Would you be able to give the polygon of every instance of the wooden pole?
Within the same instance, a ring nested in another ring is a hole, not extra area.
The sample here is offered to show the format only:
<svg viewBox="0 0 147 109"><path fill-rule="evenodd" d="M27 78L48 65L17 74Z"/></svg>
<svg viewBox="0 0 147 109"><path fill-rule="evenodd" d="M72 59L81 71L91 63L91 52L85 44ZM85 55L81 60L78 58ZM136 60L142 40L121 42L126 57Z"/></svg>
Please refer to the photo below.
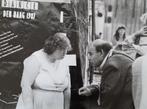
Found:
<svg viewBox="0 0 147 109"><path fill-rule="evenodd" d="M92 0L92 40L96 39L95 38L95 0Z"/></svg>

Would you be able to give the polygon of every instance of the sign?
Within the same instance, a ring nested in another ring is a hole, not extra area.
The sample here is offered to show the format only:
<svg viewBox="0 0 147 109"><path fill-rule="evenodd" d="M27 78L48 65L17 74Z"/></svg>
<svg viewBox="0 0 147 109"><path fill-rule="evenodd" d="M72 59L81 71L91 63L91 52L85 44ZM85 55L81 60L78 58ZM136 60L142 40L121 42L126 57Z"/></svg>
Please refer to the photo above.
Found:
<svg viewBox="0 0 147 109"><path fill-rule="evenodd" d="M12 31L8 31L2 34L0 34L0 59L12 54L19 51L23 49L23 46L22 45L18 43L16 39L18 38L18 35L15 35Z"/></svg>
<svg viewBox="0 0 147 109"><path fill-rule="evenodd" d="M23 62L25 58L26 58L34 52L42 48L45 40L50 36L51 36L55 33L61 30L61 31L65 28L60 29L60 26L61 22L63 23L65 11L61 9L63 5L70 5L68 4L60 4L56 2L63 2L67 3L71 2L67 0L66 1L62 0L56 0L52 1L57 3L44 3L45 0L41 0L40 2L33 0L35 1L25 0L1 0L0 3L0 102L2 102L6 104L13 104L17 103L18 95L21 91L20 84L21 79L23 70ZM76 67L77 64L76 59L76 53L72 54L74 55L67 56L67 61L70 66L72 66ZM48 0L47 0L45 1L52 2ZM60 17L60 13L61 11L61 15ZM68 9L64 9L67 10L68 12Z"/></svg>
<svg viewBox="0 0 147 109"><path fill-rule="evenodd" d="M21 1L18 0L2 0L1 3L2 15L1 17L5 18L9 18L24 19L35 19L35 15L36 17L35 13L38 9L38 4L39 6L38 2Z"/></svg>
<svg viewBox="0 0 147 109"><path fill-rule="evenodd" d="M33 1L45 2L49 2L60 3L70 3L70 0L30 0Z"/></svg>

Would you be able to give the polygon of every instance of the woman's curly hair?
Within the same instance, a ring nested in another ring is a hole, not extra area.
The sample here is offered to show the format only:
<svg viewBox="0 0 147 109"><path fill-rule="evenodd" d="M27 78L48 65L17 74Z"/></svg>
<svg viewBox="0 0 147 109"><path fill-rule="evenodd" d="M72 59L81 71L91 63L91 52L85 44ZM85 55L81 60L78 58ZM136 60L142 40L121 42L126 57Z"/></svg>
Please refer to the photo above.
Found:
<svg viewBox="0 0 147 109"><path fill-rule="evenodd" d="M58 33L54 34L55 35L48 37L50 38L47 38L44 44L44 50L48 55L52 55L50 54L55 53L53 52L57 50L58 49L62 49L60 50L65 49L69 50L67 51L71 50L71 45L69 40L65 33Z"/></svg>

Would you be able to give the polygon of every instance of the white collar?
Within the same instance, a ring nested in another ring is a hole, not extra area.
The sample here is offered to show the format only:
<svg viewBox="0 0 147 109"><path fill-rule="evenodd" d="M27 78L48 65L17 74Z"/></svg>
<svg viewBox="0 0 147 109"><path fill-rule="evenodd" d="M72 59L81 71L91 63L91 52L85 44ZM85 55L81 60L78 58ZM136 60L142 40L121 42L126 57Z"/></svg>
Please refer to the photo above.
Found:
<svg viewBox="0 0 147 109"><path fill-rule="evenodd" d="M102 62L99 68L102 69L108 58L111 57L114 50L115 49L111 49L106 56Z"/></svg>

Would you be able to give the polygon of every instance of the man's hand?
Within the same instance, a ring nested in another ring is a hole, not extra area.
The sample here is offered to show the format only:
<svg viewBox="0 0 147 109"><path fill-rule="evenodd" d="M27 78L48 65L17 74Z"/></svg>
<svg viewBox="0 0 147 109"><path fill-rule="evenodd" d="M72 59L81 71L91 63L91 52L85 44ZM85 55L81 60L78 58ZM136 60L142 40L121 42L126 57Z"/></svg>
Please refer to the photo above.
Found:
<svg viewBox="0 0 147 109"><path fill-rule="evenodd" d="M79 95L89 96L92 95L92 94L89 88L87 87L81 87L79 90Z"/></svg>

